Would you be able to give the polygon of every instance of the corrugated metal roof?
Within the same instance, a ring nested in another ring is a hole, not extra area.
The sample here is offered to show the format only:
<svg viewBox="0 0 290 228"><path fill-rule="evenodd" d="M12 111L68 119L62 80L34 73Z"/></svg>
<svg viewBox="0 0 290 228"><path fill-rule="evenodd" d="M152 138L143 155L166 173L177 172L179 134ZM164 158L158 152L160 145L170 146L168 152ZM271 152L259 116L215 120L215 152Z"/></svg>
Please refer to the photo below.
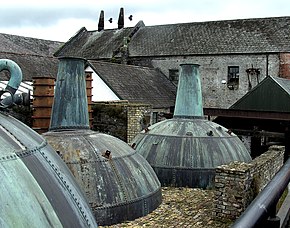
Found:
<svg viewBox="0 0 290 228"><path fill-rule="evenodd" d="M290 52L289 37L290 17L274 17L270 18L265 18L243 19L219 21L199 22L150 26L142 26L131 39L129 45L129 57L157 56L176 55L213 54L246 53L285 52ZM65 44L65 48L62 49L56 54L60 56L73 56L84 57L90 59L112 58L113 52L121 43L124 37L131 33L134 28L125 28L120 30L90 31L82 30L79 34Z"/></svg>
<svg viewBox="0 0 290 228"><path fill-rule="evenodd" d="M290 97L290 80L285 78L276 77L272 76L272 79L278 83L285 91L286 92L287 92Z"/></svg>
<svg viewBox="0 0 290 228"><path fill-rule="evenodd" d="M234 109L248 110L265 111L288 112L290 112L290 105L289 107L290 99L290 80L288 79L270 76L268 76L255 87L229 108Z"/></svg>
<svg viewBox="0 0 290 228"><path fill-rule="evenodd" d="M168 78L159 71L155 69L151 68L128 65L119 64L102 62L94 61L88 61L90 65L94 70L111 89L123 100L127 100L131 102L143 103L150 104L155 108L160 108L174 106L175 102L176 90L176 86L168 80Z"/></svg>

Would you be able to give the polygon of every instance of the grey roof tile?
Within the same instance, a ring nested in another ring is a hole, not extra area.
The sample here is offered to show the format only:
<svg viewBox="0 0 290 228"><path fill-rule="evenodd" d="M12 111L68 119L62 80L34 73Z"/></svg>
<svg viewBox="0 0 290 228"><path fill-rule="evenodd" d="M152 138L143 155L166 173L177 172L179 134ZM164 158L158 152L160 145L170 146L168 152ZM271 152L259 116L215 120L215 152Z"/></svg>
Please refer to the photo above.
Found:
<svg viewBox="0 0 290 228"><path fill-rule="evenodd" d="M290 51L290 17L279 17L277 18L267 18L245 19L222 21L198 22L194 23L174 24L170 25L150 26L141 28L131 41L129 47L130 56L142 56L175 55L215 54L244 53L279 52L286 51Z"/></svg>
<svg viewBox="0 0 290 228"><path fill-rule="evenodd" d="M0 33L0 53L7 53L5 52L11 53L28 54L32 54L46 56L52 56L55 51L63 44L62 42L39 39L21 36Z"/></svg>
<svg viewBox="0 0 290 228"><path fill-rule="evenodd" d="M157 70L152 68L132 66L133 65L126 65L96 61L89 60L89 64L94 70L102 79L117 95L120 99L125 100L132 102L150 104L155 108L167 108L174 105L175 101L176 90L176 86L169 81L167 77Z"/></svg>
<svg viewBox="0 0 290 228"><path fill-rule="evenodd" d="M290 52L290 17L273 17L271 18L259 18L201 22L148 26L141 26L140 28L131 39L129 45L129 57L180 55L220 54L253 53L284 52ZM132 32L133 28L124 28L120 30L115 29L100 31L83 31L65 44L65 48L60 49L57 55L83 57L89 59L105 59L112 58L114 52L122 43L123 38Z"/></svg>
<svg viewBox="0 0 290 228"><path fill-rule="evenodd" d="M61 42L39 39L7 34L0 33L0 59L10 59L16 62L20 67L22 71L23 75L23 80L31 81L33 77L56 77L57 72L58 62L57 58L53 58L53 54L63 43ZM2 71L0 74L0 80L8 80L9 76L8 72Z"/></svg>
<svg viewBox="0 0 290 228"><path fill-rule="evenodd" d="M45 56L32 55L28 54L2 53L0 51L0 58L3 59L8 59L12 60L18 64L22 71L23 77L23 81L31 81L33 77L52 77L56 78L58 66L58 59L53 57ZM0 73L0 80L9 80L10 77L8 73L9 72L3 71L1 72Z"/></svg>

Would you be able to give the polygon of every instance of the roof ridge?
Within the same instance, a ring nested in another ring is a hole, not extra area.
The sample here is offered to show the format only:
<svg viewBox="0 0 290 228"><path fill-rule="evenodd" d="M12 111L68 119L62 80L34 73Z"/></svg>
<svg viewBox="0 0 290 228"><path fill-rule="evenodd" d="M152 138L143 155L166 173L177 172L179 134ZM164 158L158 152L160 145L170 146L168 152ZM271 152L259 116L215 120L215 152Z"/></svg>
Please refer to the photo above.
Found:
<svg viewBox="0 0 290 228"><path fill-rule="evenodd" d="M31 39L35 40L39 40L52 42L59 43L65 43L61 41L59 41L51 40L39 38L25 36L12 34L4 33L0 33L0 35L2 35L14 37L19 37Z"/></svg>
<svg viewBox="0 0 290 228"><path fill-rule="evenodd" d="M168 26L177 25L195 24L211 23L216 22L233 22L250 21L257 21L279 19L283 19L290 18L290 16L278 16L276 17L269 17L251 18L243 18L239 19L239 18L234 19L230 19L214 20L202 21L188 22L184 22L168 24L152 25L146 25L145 28L150 27Z"/></svg>

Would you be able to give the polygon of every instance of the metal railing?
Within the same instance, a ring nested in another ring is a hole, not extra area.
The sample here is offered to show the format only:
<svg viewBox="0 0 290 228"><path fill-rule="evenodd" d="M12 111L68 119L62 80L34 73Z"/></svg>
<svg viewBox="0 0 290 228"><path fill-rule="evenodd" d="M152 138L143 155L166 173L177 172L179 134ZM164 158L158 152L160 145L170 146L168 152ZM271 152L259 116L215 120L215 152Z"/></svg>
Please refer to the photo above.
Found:
<svg viewBox="0 0 290 228"><path fill-rule="evenodd" d="M244 212L235 222L232 226L232 228L244 228L261 227L265 228L267 227L276 228L280 228L280 218L276 214L276 206L284 191L287 187L289 183L290 179L290 157L286 162L276 174L274 177L258 195L247 208Z"/></svg>

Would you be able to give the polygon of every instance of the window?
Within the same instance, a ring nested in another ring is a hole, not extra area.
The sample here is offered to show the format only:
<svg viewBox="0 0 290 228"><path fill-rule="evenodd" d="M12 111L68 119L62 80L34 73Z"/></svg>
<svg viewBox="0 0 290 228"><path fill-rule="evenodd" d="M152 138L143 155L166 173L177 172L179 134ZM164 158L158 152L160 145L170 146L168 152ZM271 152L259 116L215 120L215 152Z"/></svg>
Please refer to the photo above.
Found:
<svg viewBox="0 0 290 228"><path fill-rule="evenodd" d="M239 66L228 66L228 79L227 84L229 89L237 89L239 85Z"/></svg>
<svg viewBox="0 0 290 228"><path fill-rule="evenodd" d="M169 69L169 80L175 84L176 86L178 83L179 73L178 69Z"/></svg>

